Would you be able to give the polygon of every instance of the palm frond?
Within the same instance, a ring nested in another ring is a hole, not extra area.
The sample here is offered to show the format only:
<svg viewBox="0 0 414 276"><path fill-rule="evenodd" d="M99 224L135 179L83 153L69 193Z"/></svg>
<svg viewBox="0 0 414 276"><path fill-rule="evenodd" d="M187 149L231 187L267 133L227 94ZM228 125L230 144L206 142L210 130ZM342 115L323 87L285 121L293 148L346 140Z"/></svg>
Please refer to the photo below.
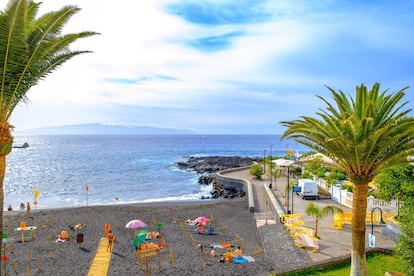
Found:
<svg viewBox="0 0 414 276"><path fill-rule="evenodd" d="M84 32L62 35L61 34L62 29L69 19L81 9L74 6L66 6L57 11L47 13L36 20L36 16L40 5L31 1L17 0L11 0L7 9L0 18L0 62L1 72L0 93L0 118L8 120L18 103L27 100L26 95L30 88L71 58L83 53L90 53L90 51L72 51L68 48L72 43L79 39L95 35L95 32Z"/></svg>
<svg viewBox="0 0 414 276"><path fill-rule="evenodd" d="M406 160L406 156L414 150L414 119L406 116L411 112L411 109L403 109L408 102L401 102L408 87L402 89L392 94L387 94L388 90L380 92L380 84L376 82L369 91L364 84L356 87L355 98L347 95L340 90L338 92L327 86L333 97L333 104L323 97L317 96L326 104L326 108L317 112L317 118L302 116L297 120L280 122L287 127L280 140L290 138L328 156L334 160L339 169L346 172L349 176L354 175L369 182L378 173L379 169L386 167L397 160Z"/></svg>

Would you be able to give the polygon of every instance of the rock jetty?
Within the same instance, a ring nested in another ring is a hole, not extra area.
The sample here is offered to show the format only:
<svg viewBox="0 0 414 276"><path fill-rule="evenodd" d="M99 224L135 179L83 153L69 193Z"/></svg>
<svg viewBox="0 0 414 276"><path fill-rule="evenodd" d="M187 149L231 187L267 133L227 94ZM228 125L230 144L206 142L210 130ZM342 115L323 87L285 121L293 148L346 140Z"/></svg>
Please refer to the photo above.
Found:
<svg viewBox="0 0 414 276"><path fill-rule="evenodd" d="M229 198L244 196L239 190L228 186L221 186L216 182L215 173L224 170L234 168L249 166L256 162L260 162L263 160L258 157L254 158L250 157L232 156L210 156L200 157L188 156L182 161L176 163L177 167L182 170L195 172L200 175L198 182L201 185L206 185L213 184L213 190L211 193L211 198L216 198L220 197Z"/></svg>

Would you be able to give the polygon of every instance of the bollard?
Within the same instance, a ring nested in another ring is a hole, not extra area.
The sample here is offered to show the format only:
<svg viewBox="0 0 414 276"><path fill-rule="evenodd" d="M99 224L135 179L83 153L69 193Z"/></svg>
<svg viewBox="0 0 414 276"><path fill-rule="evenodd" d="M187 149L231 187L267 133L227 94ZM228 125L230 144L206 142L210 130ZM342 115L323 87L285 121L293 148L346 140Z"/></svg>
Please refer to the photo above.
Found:
<svg viewBox="0 0 414 276"><path fill-rule="evenodd" d="M52 248L49 252L49 257L52 258L52 253L53 255L52 251L53 253Z"/></svg>
<svg viewBox="0 0 414 276"><path fill-rule="evenodd" d="M32 250L30 250L29 253L29 259L32 260L32 256L33 256Z"/></svg>
<svg viewBox="0 0 414 276"><path fill-rule="evenodd" d="M38 271L40 271L41 266L40 259L41 258L38 258L37 265Z"/></svg>
<svg viewBox="0 0 414 276"><path fill-rule="evenodd" d="M28 264L26 267L26 276L30 276L30 268Z"/></svg>
<svg viewBox="0 0 414 276"><path fill-rule="evenodd" d="M174 268L174 256L172 252L172 249L170 249L170 256L172 268Z"/></svg>
<svg viewBox="0 0 414 276"><path fill-rule="evenodd" d="M17 274L17 265L15 260L13 263L13 268L15 273Z"/></svg>

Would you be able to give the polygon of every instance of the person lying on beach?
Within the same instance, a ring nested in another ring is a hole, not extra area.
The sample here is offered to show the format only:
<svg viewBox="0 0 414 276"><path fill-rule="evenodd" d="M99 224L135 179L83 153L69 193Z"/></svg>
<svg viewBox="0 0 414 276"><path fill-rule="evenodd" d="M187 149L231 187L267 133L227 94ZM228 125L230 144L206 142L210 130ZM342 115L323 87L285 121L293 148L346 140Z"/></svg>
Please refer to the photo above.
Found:
<svg viewBox="0 0 414 276"><path fill-rule="evenodd" d="M184 222L184 224L193 226L194 225L196 224L195 220L190 218L188 219Z"/></svg>
<svg viewBox="0 0 414 276"><path fill-rule="evenodd" d="M67 226L73 231L80 230L82 229L82 224L80 223L73 226L71 225Z"/></svg>
<svg viewBox="0 0 414 276"><path fill-rule="evenodd" d="M233 245L229 242L223 242L220 244L210 244L210 246L208 247L213 248L231 248L235 246Z"/></svg>
<svg viewBox="0 0 414 276"><path fill-rule="evenodd" d="M69 240L69 236L67 231L65 227L60 233L57 240L55 241L58 242L63 242L67 240Z"/></svg>

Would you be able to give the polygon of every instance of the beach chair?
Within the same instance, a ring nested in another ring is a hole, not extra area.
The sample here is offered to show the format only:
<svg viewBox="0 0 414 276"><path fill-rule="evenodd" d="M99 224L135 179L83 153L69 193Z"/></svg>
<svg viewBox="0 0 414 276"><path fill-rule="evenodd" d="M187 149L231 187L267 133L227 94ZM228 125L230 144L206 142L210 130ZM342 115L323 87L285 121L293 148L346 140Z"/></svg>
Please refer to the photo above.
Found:
<svg viewBox="0 0 414 276"><path fill-rule="evenodd" d="M319 240L316 238L303 233L297 235L294 241L296 246L300 248L304 248L309 247L307 248L312 248L312 253L314 253L318 251L319 247Z"/></svg>

